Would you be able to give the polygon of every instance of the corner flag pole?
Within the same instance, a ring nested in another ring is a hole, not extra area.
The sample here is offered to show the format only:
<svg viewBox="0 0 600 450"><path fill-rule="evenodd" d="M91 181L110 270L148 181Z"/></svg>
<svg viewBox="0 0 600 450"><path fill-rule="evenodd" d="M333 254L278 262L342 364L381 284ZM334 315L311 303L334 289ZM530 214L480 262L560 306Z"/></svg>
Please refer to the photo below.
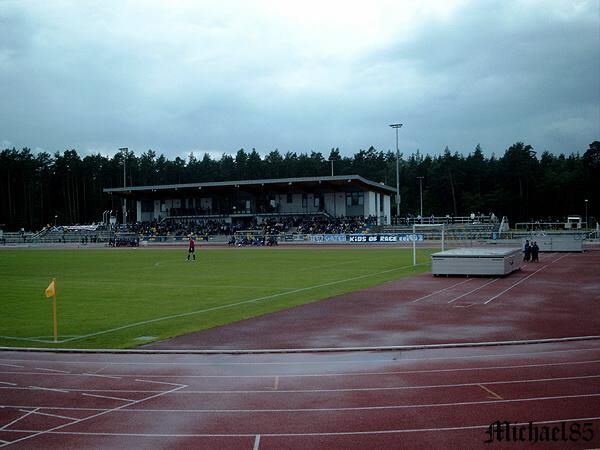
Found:
<svg viewBox="0 0 600 450"><path fill-rule="evenodd" d="M57 340L57 318L56 297L56 283L55 278L53 278L53 282L55 287L54 289L53 302L53 329L54 341L56 344Z"/></svg>
<svg viewBox="0 0 600 450"><path fill-rule="evenodd" d="M53 328L54 342L57 343L57 320L56 297L56 278L53 278L52 282L49 285L44 291L46 298L53 297Z"/></svg>

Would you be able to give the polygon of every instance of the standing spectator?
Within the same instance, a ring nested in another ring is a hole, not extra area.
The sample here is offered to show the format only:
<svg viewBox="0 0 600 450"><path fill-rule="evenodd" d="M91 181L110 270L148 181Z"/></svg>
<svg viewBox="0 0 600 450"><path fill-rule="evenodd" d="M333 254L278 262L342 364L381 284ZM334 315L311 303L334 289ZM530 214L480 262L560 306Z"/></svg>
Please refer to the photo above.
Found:
<svg viewBox="0 0 600 450"><path fill-rule="evenodd" d="M531 255L531 246L528 239L525 241L524 250L524 256L523 261L528 262L530 261Z"/></svg>
<svg viewBox="0 0 600 450"><path fill-rule="evenodd" d="M532 262L539 262L539 248L536 241L532 243L531 250L531 256Z"/></svg>
<svg viewBox="0 0 600 450"><path fill-rule="evenodd" d="M188 262L190 260L190 256L192 256L194 261L196 260L195 253L195 242L192 236L190 234L189 241L188 254L187 258Z"/></svg>

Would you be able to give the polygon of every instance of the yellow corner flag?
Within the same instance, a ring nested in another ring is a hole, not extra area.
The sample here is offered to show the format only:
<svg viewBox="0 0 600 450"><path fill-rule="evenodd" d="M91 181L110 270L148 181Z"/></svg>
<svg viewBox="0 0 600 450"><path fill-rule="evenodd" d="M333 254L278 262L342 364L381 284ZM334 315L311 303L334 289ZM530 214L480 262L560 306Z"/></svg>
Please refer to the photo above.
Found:
<svg viewBox="0 0 600 450"><path fill-rule="evenodd" d="M53 322L54 342L57 342L57 324L56 301L56 280L54 277L53 279L44 292L46 298L53 297Z"/></svg>
<svg viewBox="0 0 600 450"><path fill-rule="evenodd" d="M56 293L55 284L55 280L52 280L52 281L49 285L44 291L46 298L53 297L55 297Z"/></svg>

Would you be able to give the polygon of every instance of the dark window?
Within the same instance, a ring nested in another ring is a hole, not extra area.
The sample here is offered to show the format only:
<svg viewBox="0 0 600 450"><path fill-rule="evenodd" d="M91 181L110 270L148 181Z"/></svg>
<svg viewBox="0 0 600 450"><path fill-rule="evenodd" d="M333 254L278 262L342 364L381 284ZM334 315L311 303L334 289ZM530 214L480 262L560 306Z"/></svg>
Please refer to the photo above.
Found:
<svg viewBox="0 0 600 450"><path fill-rule="evenodd" d="M293 197L291 193L288 193L287 196L287 203L293 203Z"/></svg>
<svg viewBox="0 0 600 450"><path fill-rule="evenodd" d="M141 203L141 210L146 213L149 212L154 212L154 202L151 200L142 200Z"/></svg>
<svg viewBox="0 0 600 450"><path fill-rule="evenodd" d="M363 205L364 203L364 192L354 192L350 193L346 193L346 205L348 206L352 206Z"/></svg>

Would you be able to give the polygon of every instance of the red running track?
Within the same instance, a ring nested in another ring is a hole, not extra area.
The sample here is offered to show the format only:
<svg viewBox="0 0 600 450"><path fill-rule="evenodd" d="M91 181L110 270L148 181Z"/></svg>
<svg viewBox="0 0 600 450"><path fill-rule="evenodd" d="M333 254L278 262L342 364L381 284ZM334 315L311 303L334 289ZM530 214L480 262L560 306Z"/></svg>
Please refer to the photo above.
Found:
<svg viewBox="0 0 600 450"><path fill-rule="evenodd" d="M592 440L541 442L533 448L592 448L600 446L600 346L596 340L546 344L435 350L249 355L126 355L5 352L0 355L0 445L13 449L48 448L192 448L247 449L318 448L337 449L392 448L522 448L530 442L485 444L487 427L497 420L551 427L591 424Z"/></svg>

